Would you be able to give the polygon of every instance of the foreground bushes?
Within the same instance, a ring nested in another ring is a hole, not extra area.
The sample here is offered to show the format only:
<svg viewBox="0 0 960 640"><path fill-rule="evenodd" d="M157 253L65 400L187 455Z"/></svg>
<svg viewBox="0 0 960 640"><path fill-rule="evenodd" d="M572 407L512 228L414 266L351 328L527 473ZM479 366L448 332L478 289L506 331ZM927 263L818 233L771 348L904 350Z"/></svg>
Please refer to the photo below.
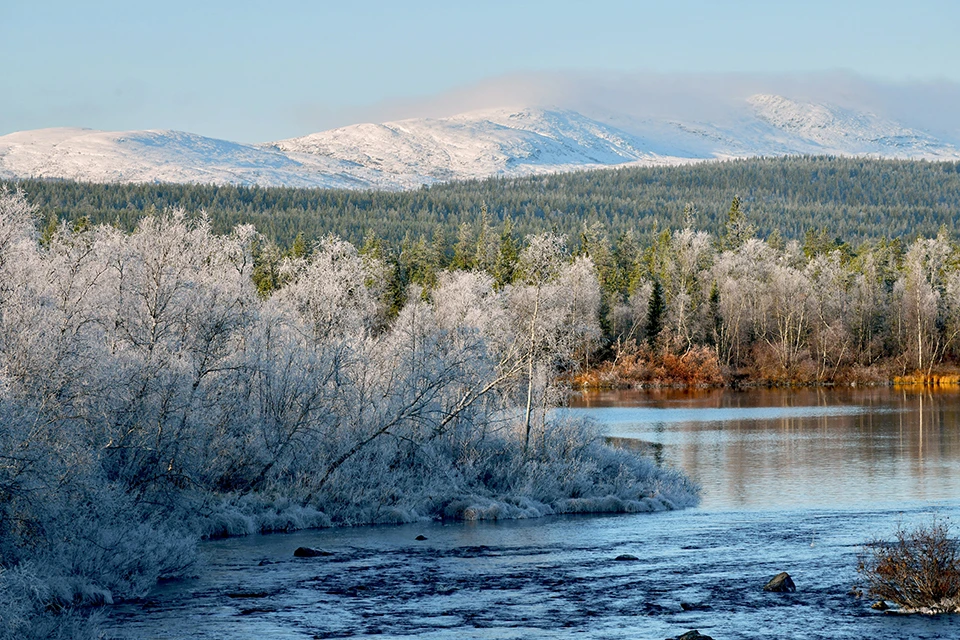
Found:
<svg viewBox="0 0 960 640"><path fill-rule="evenodd" d="M894 542L873 542L862 554L858 569L867 582L870 594L885 601L893 602L904 612L940 613L960 612L960 547L957 540L950 537L948 525L943 520L936 520L909 530L901 526L897 529Z"/></svg>
<svg viewBox="0 0 960 640"><path fill-rule="evenodd" d="M333 237L320 241L310 257L288 258L276 278L284 286L264 299L253 285L255 230L243 226L224 236L213 234L206 221L175 212L143 219L132 235L107 227L61 227L38 238L33 212L20 195L0 195L0 539L0 633L22 638L25 629L44 635L83 635L83 623L70 613L75 608L143 595L157 580L190 573L198 538L333 525L406 522L427 518L478 519L590 511L632 512L685 506L696 502L696 489L684 477L603 445L589 425L553 420L555 374L596 338L599 299L595 271L587 258L571 259L556 236L532 238L518 260L523 270L515 284L498 289L490 276L476 272L442 273L430 295L414 290L397 317L389 317L382 262Z"/></svg>

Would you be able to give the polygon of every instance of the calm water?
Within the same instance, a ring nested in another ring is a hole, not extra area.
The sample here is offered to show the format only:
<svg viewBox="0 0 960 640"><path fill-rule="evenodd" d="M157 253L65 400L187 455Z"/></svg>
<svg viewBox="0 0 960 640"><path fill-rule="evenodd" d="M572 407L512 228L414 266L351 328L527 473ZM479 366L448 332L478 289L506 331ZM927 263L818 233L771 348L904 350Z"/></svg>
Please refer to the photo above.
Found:
<svg viewBox="0 0 960 640"><path fill-rule="evenodd" d="M651 443L650 452L664 463L680 467L703 485L703 508L767 508L885 505L915 500L936 502L960 497L960 392L923 393L885 389L712 391L624 392L594 394L577 400L571 413L590 415L604 424L607 435L625 440L624 444Z"/></svg>
<svg viewBox="0 0 960 640"><path fill-rule="evenodd" d="M162 586L145 602L111 608L109 637L121 638L635 638L663 639L695 628L716 638L960 638L960 616L920 617L885 615L869 610L869 603L845 594L856 581L856 556L864 540L889 533L899 522L926 521L934 512L960 522L960 394L922 395L885 390L604 394L584 398L571 410L591 414L619 444L649 451L664 463L679 465L705 486L701 508L661 514L552 518L516 522L357 528L235 539L204 544L207 564L199 578ZM760 587L781 569L789 571L799 587L796 594L766 594ZM305 544L335 552L330 558L294 560L291 550ZM614 562L621 552L639 556L639 562Z"/></svg>

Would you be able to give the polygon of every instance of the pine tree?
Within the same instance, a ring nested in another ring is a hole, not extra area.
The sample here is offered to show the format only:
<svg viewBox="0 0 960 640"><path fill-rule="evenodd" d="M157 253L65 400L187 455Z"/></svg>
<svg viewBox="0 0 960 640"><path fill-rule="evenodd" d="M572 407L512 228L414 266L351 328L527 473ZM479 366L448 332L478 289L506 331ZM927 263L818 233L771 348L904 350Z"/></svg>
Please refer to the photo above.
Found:
<svg viewBox="0 0 960 640"><path fill-rule="evenodd" d="M299 232L295 238L288 252L288 255L293 258L304 258L307 256L308 250L303 232Z"/></svg>
<svg viewBox="0 0 960 640"><path fill-rule="evenodd" d="M501 232L498 252L493 274L495 288L500 289L514 281L519 256L519 249L517 241L513 233L511 218L505 218Z"/></svg>
<svg viewBox="0 0 960 640"><path fill-rule="evenodd" d="M742 208L742 202L740 196L736 195L732 201L728 214L721 246L721 250L734 250L743 245L746 241L754 236L756 231L754 226L748 221L745 213Z"/></svg>
<svg viewBox="0 0 960 640"><path fill-rule="evenodd" d="M663 318L665 310L665 303L663 289L659 279L654 279L647 319L646 334L647 340L650 347L654 348L658 337L663 328Z"/></svg>
<svg viewBox="0 0 960 640"><path fill-rule="evenodd" d="M473 235L469 224L465 222L460 225L458 232L458 238L454 248L454 253L451 264L452 268L460 270L471 270L476 266L473 249L474 247Z"/></svg>

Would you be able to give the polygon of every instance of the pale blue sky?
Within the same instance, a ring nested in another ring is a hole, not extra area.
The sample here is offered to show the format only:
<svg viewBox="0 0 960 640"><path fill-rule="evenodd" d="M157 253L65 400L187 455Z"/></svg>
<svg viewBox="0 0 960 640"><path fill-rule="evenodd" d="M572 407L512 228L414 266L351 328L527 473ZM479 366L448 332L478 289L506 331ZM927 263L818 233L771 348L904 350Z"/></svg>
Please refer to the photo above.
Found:
<svg viewBox="0 0 960 640"><path fill-rule="evenodd" d="M105 129L171 128L247 142L277 139L353 122L385 101L418 100L506 74L536 71L599 70L674 73L779 73L847 70L881 81L915 80L960 82L960 2L911 0L772 2L671 1L427 2L352 2L173 0L160 2L0 0L0 133L52 126L82 126Z"/></svg>

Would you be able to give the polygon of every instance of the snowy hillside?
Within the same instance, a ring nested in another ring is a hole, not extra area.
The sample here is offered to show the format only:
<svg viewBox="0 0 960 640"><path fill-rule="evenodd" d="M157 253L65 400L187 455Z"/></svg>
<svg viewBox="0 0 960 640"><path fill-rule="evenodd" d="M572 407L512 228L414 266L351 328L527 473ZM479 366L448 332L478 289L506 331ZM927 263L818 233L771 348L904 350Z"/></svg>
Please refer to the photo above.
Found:
<svg viewBox="0 0 960 640"><path fill-rule="evenodd" d="M86 129L57 128L16 133L0 137L0 178L60 178L96 182L157 182L276 185L357 188L377 183L376 173L328 158L311 158L308 167L278 151L265 147L240 144L177 131L152 131L105 132Z"/></svg>
<svg viewBox="0 0 960 640"><path fill-rule="evenodd" d="M410 119L391 123L355 125L274 143L274 148L291 154L330 157L377 169L392 175L419 174L423 181L481 178L497 175L519 175L639 162L646 164L669 163L672 159L646 150L643 140L574 112L559 110L524 109L473 112L443 119Z"/></svg>
<svg viewBox="0 0 960 640"><path fill-rule="evenodd" d="M860 112L829 105L793 101L781 96L760 94L748 99L759 119L775 128L780 134L771 134L788 145L792 142L800 151L806 143L812 152L839 155L866 154L897 158L925 159L958 158L957 149L920 131L904 127L897 123L867 112Z"/></svg>
<svg viewBox="0 0 960 640"><path fill-rule="evenodd" d="M100 182L178 182L278 186L407 189L440 181L533 174L625 165L658 165L724 158L801 154L850 155L912 159L960 160L960 150L950 142L875 114L826 103L797 101L779 95L755 94L741 101L733 118L634 118L615 113L589 118L573 110L534 108L475 111L446 118L417 118L379 124L360 124L270 143L254 145L235 143L177 131L102 132L84 129L49 129L16 133L0 137L0 178L61 178Z"/></svg>

